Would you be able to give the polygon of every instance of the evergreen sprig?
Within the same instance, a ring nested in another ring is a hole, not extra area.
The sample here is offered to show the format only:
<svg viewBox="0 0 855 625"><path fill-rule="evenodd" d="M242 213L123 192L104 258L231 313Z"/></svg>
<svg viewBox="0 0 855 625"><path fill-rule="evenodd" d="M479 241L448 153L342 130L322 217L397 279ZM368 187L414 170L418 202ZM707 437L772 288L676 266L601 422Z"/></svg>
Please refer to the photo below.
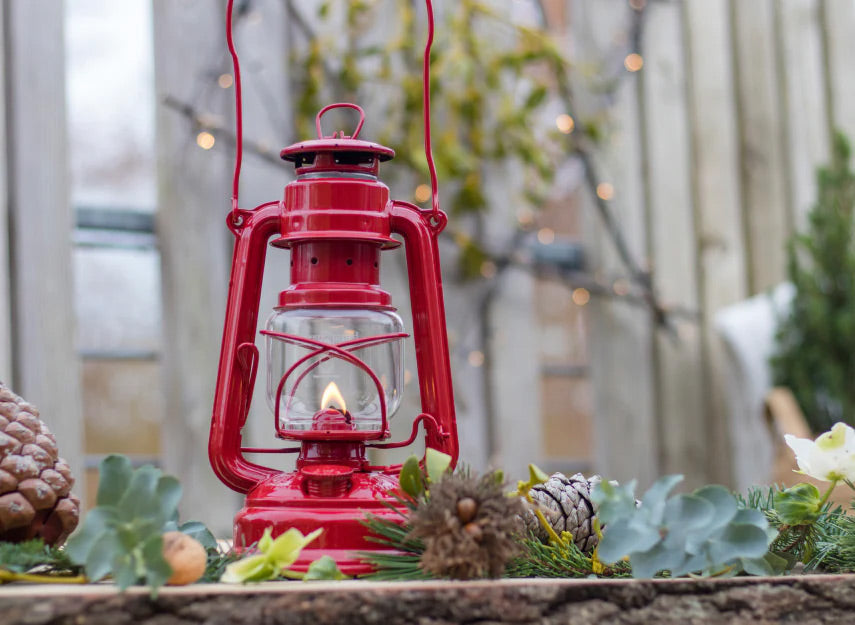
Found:
<svg viewBox="0 0 855 625"><path fill-rule="evenodd" d="M631 570L628 562L620 561L611 566L597 568L592 558L581 552L571 538L558 543L552 542L544 543L532 534L519 539L524 552L507 568L506 576L511 577L579 578L596 577L631 577Z"/></svg>

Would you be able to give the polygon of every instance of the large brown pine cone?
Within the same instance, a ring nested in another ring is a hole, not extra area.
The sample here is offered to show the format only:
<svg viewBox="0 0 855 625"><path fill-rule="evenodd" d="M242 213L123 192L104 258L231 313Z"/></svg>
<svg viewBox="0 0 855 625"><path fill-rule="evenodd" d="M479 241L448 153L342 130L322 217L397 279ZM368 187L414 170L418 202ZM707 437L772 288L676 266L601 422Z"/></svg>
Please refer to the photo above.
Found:
<svg viewBox="0 0 855 625"><path fill-rule="evenodd" d="M529 492L537 507L558 535L565 531L572 533L574 543L583 553L591 551L597 544L598 538L592 527L597 508L591 499L591 493L596 484L601 481L600 476L584 477L580 472L568 478L563 473L554 473L546 482L534 486ZM529 510L524 517L527 529L540 539L545 541L549 538L547 531L539 521L533 510Z"/></svg>
<svg viewBox="0 0 855 625"><path fill-rule="evenodd" d="M0 382L0 541L20 541L39 537L49 544L61 544L78 524L80 500L70 492L74 482L69 466L58 454L56 439L39 417L39 411Z"/></svg>

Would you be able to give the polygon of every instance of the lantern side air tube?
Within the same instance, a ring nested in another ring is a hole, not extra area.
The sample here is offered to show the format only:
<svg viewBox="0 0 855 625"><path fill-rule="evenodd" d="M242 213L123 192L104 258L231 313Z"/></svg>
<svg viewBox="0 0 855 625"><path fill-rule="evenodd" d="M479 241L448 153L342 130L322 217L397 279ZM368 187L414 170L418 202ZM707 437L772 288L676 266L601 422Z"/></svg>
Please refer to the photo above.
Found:
<svg viewBox="0 0 855 625"><path fill-rule="evenodd" d="M447 216L442 212L424 211L412 204L393 200L391 208L391 230L404 238L409 281L417 366L420 381L422 412L432 416L440 429L427 428L426 446L439 450L452 456L452 466L456 465L459 452L445 315L437 237L447 223Z"/></svg>
<svg viewBox="0 0 855 625"><path fill-rule="evenodd" d="M241 355L241 345L254 344L267 241L279 231L281 210L279 202L270 202L253 211L242 211L243 227L235 231L236 235L228 299L209 443L209 456L214 472L228 487L246 494L262 481L276 474L275 470L247 461L241 453L241 430L246 421L249 404L241 398L251 397L258 355L256 350L253 363Z"/></svg>

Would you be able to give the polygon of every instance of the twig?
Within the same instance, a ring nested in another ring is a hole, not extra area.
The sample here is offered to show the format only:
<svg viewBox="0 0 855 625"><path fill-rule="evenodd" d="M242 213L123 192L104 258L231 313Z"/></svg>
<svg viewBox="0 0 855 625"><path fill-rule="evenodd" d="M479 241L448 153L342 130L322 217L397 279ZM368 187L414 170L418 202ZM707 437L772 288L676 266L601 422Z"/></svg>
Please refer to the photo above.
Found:
<svg viewBox="0 0 855 625"><path fill-rule="evenodd" d="M164 105L180 113L190 121L196 130L205 130L212 133L216 137L221 137L233 146L236 140L234 131L213 120L210 116L206 116L193 106L171 95L167 95L163 99ZM245 140L244 149L265 161L281 168L285 165L277 153L260 145L256 142Z"/></svg>

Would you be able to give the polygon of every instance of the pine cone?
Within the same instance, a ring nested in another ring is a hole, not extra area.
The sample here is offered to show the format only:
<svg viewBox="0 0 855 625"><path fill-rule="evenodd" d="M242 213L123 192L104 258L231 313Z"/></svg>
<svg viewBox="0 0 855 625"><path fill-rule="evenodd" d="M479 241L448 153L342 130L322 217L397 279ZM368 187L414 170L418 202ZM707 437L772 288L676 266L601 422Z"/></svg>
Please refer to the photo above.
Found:
<svg viewBox="0 0 855 625"><path fill-rule="evenodd" d="M15 542L39 537L49 544L60 544L76 528L79 518L80 500L70 492L74 482L69 465L59 457L55 437L40 419L38 410L0 382L0 541Z"/></svg>
<svg viewBox="0 0 855 625"><path fill-rule="evenodd" d="M534 486L529 492L536 505L558 535L565 531L572 533L574 543L584 553L592 551L599 539L593 529L593 520L596 515L597 507L591 499L591 491L601 481L601 477L596 475L586 479L580 472L568 478L563 473L554 473L546 482ZM543 541L548 540L548 534L531 508L524 516L526 528Z"/></svg>
<svg viewBox="0 0 855 625"><path fill-rule="evenodd" d="M420 567L435 576L457 579L470 579L484 577L500 577L511 558L518 554L519 548L514 536L521 532L520 516L523 510L520 498L506 496L503 485L494 473L477 478L459 472L445 477L440 481L430 486L429 497L420 501L410 518L411 528L408 538L422 538L425 548L420 559Z"/></svg>

